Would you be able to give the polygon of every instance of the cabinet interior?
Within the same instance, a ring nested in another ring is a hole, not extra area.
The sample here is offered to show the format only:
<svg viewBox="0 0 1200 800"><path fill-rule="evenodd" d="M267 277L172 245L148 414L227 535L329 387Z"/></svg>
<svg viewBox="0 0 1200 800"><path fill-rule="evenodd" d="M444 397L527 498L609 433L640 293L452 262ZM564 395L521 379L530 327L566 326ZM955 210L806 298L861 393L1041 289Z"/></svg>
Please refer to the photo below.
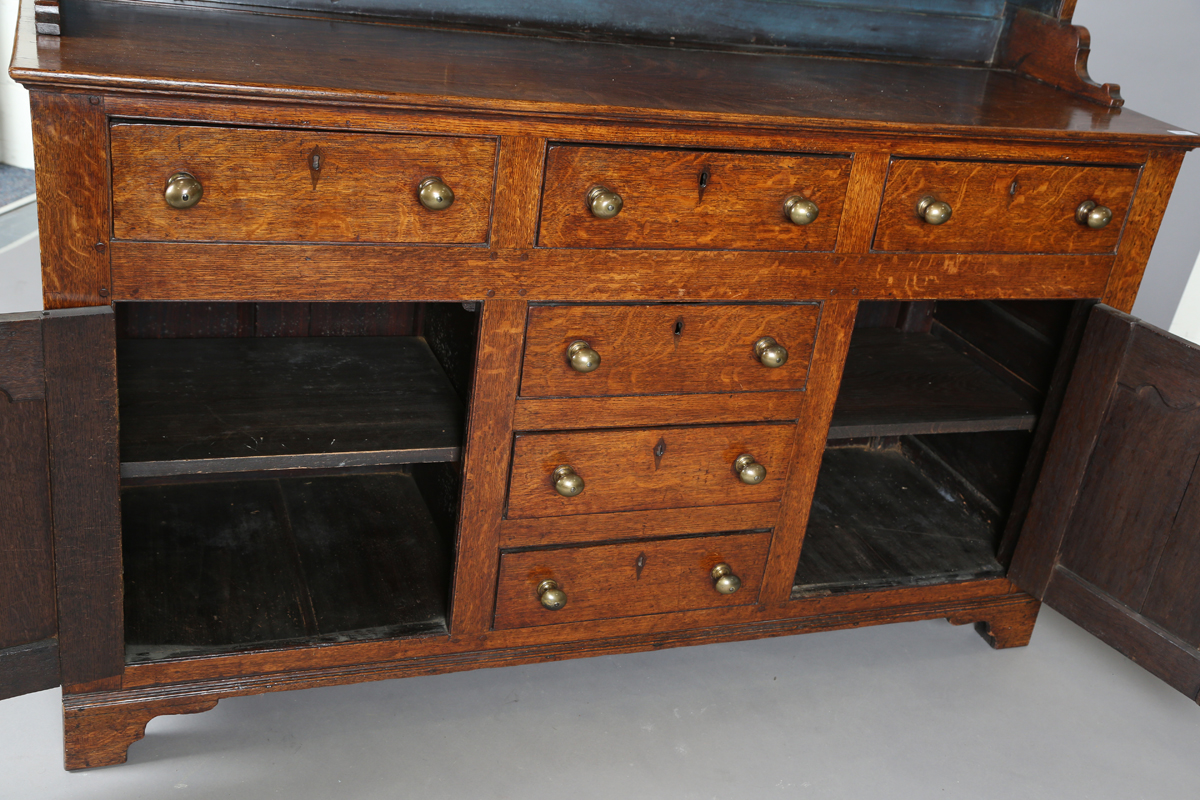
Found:
<svg viewBox="0 0 1200 800"><path fill-rule="evenodd" d="M251 649L446 632L460 480L461 450L475 343L476 310L457 304L370 303L124 303L117 306L126 658L129 663Z"/></svg>
<svg viewBox="0 0 1200 800"><path fill-rule="evenodd" d="M881 301L860 303L792 592L794 598L843 592L945 583L1002 576L1048 439L1040 418L1055 411L1047 399L1065 378L1069 359L1061 358L1077 314L1075 301L964 301L908 302Z"/></svg>

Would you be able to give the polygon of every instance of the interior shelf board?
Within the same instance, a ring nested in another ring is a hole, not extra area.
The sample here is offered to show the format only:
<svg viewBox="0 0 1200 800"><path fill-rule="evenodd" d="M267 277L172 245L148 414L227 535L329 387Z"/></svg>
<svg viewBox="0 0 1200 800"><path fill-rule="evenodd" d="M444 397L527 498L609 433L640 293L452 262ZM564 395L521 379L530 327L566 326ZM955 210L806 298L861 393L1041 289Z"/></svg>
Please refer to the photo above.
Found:
<svg viewBox="0 0 1200 800"><path fill-rule="evenodd" d="M357 476L281 479L136 487L122 489L126 654L129 663L239 651L447 632L446 620L452 546L435 525L411 477L400 472Z"/></svg>
<svg viewBox="0 0 1200 800"><path fill-rule="evenodd" d="M841 439L924 434L1014 430L1032 430L1038 417L1033 403L979 364L929 333L904 333L892 328L856 328L850 346L828 438Z"/></svg>
<svg viewBox="0 0 1200 800"><path fill-rule="evenodd" d="M1005 571L994 555L1001 524L995 512L951 476L917 465L899 445L881 449L851 446L827 448L821 467L792 596L799 597L897 587L929 585L998 577Z"/></svg>
<svg viewBox="0 0 1200 800"><path fill-rule="evenodd" d="M462 403L426 342L418 337L309 337L271 338L123 340L118 345L121 477L133 479L278 470L347 468L458 460L461 454Z"/></svg>

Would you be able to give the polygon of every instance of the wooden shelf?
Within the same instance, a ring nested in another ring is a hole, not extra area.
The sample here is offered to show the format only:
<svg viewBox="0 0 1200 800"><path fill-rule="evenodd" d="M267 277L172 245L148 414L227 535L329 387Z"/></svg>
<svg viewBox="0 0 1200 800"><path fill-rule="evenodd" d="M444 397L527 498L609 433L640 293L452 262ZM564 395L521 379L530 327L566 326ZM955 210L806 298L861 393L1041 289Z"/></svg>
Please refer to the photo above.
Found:
<svg viewBox="0 0 1200 800"><path fill-rule="evenodd" d="M971 359L929 333L904 333L891 328L860 328L853 334L828 438L837 439L941 433L1016 430L1032 430L1038 418L1033 403Z"/></svg>
<svg viewBox="0 0 1200 800"><path fill-rule="evenodd" d="M436 528L411 476L399 473L371 475L219 482L129 487L122 490L126 659L131 663L250 649L445 632L452 557L450 541Z"/></svg>
<svg viewBox="0 0 1200 800"><path fill-rule="evenodd" d="M278 338L124 340L118 346L121 474L123 479L148 479L268 470L326 469L458 460L460 453L463 423L461 401L425 341L415 337L312 337Z"/></svg>
<svg viewBox="0 0 1200 800"><path fill-rule="evenodd" d="M1005 572L994 556L1000 529L999 515L953 474L936 464L916 459L899 444L881 449L848 446L827 448L821 467L792 596L797 597L904 586L930 585L1001 576Z"/></svg>

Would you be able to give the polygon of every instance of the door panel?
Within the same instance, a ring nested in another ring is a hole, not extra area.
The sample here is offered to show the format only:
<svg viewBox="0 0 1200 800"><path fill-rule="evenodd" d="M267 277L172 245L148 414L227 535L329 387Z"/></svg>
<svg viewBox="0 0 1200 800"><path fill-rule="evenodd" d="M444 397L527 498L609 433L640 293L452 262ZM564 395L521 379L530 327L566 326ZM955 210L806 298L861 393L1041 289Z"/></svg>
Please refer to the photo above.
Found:
<svg viewBox="0 0 1200 800"><path fill-rule="evenodd" d="M50 493L42 348L42 313L0 315L0 533L0 699L58 685L57 638L50 514Z"/></svg>
<svg viewBox="0 0 1200 800"><path fill-rule="evenodd" d="M1200 689L1200 592L1195 578L1200 561L1200 348L1101 304L1094 309L1009 575L1016 583L1194 699Z"/></svg>
<svg viewBox="0 0 1200 800"><path fill-rule="evenodd" d="M0 315L0 679L0 699L67 683L87 684L119 677L124 667L121 596L120 531L117 503L119 486L116 439L115 334L110 307Z"/></svg>

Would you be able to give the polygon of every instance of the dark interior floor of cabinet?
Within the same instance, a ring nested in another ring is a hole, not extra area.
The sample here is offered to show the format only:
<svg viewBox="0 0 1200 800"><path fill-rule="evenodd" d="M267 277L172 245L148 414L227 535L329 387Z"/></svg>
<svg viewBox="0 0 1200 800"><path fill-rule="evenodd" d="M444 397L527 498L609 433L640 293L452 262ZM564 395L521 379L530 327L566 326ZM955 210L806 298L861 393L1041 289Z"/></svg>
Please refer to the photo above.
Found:
<svg viewBox="0 0 1200 800"><path fill-rule="evenodd" d="M462 403L424 338L397 337L333 337L123 340L118 345L121 471L123 479L152 479L174 476L282 469L323 469L456 460L461 452Z"/></svg>
<svg viewBox="0 0 1200 800"><path fill-rule="evenodd" d="M894 443L889 446L831 446L824 454L792 597L905 586L928 585L1000 576L1005 572L995 556L1001 521L997 510L944 467L917 452L917 443Z"/></svg>
<svg viewBox="0 0 1200 800"><path fill-rule="evenodd" d="M445 632L452 556L450 540L438 532L411 475L396 472L383 474L129 487L122 490L126 656L131 663L182 656L280 646Z"/></svg>
<svg viewBox="0 0 1200 800"><path fill-rule="evenodd" d="M998 430L1032 430L1037 419L1034 404L972 359L929 333L899 331L891 328L862 328L854 330L831 425L829 439Z"/></svg>

